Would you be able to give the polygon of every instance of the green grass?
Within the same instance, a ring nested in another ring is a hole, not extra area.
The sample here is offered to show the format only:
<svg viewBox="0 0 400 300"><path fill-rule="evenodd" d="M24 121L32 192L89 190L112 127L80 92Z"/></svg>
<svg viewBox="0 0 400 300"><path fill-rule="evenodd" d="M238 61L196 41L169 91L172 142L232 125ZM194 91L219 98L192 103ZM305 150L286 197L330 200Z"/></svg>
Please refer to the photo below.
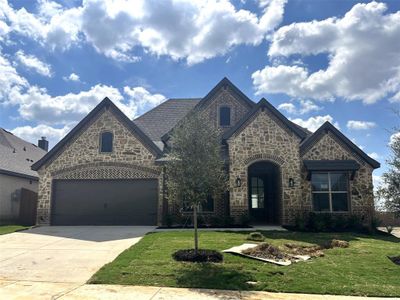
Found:
<svg viewBox="0 0 400 300"><path fill-rule="evenodd" d="M29 226L13 225L0 225L0 235L6 234L22 230L29 228Z"/></svg>
<svg viewBox="0 0 400 300"><path fill-rule="evenodd" d="M400 296L400 266L394 264L386 256L391 255L400 255L400 239L382 234L371 236L348 233L307 233L285 232L262 232L266 237L266 241L275 245L281 245L288 242L296 242L304 244L319 244L333 238L350 241L350 247L345 249L337 248L324 251L326 256L305 262L296 263L286 267L277 266L229 254L224 254L224 262L220 264L203 264L176 262L170 257L175 250L193 247L193 233L189 231L173 231L148 234L137 244L123 252L112 262L104 266L91 278L90 283L120 284L127 285L144 285L242 290L261 290L279 292L292 292L351 295L378 296ZM245 243L248 233L242 232L208 232L202 231L200 235L200 248L221 250ZM249 285L246 281L255 281L259 283L255 286Z"/></svg>

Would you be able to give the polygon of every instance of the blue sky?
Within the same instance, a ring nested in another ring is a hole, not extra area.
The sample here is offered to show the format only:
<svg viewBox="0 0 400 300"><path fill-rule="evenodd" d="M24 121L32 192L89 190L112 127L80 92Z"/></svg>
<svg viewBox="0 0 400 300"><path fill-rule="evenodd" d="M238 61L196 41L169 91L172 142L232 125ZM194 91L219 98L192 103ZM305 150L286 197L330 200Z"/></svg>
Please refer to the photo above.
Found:
<svg viewBox="0 0 400 300"><path fill-rule="evenodd" d="M393 133L389 129L399 125L399 120L390 110L400 108L400 1L303 0L193 1L164 1L96 0L80 1L68 0L52 1L0 0L0 126L34 143L42 135L49 137L51 147L60 139L105 96L109 96L132 119L168 98L185 97L202 97L225 75L255 102L264 96L290 119L313 130L327 120L333 123L366 152L382 163L382 168L374 172L377 177L386 169L385 160L389 153L388 144Z"/></svg>

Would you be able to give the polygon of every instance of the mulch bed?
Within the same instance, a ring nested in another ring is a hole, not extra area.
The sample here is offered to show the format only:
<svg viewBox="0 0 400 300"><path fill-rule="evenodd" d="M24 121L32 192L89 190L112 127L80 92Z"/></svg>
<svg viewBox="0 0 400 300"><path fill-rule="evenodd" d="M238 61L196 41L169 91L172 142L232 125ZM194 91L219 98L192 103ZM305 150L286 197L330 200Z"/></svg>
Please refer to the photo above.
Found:
<svg viewBox="0 0 400 300"><path fill-rule="evenodd" d="M197 254L195 254L195 250L193 249L185 249L183 250L179 250L174 253L173 253L172 257L177 261L196 262L211 262L218 263L223 261L223 255L219 252L215 250L201 249L198 250Z"/></svg>
<svg viewBox="0 0 400 300"><path fill-rule="evenodd" d="M323 249L330 249L336 247L345 248L349 247L349 243L347 241L335 240L335 239L328 242L322 246L318 245L306 246L298 244L290 243L285 244L284 247L278 247L271 245L267 243L262 243L255 247L250 249L245 250L241 253L248 255L260 258L276 260L283 260L296 261L297 259L295 256L323 257L324 255Z"/></svg>

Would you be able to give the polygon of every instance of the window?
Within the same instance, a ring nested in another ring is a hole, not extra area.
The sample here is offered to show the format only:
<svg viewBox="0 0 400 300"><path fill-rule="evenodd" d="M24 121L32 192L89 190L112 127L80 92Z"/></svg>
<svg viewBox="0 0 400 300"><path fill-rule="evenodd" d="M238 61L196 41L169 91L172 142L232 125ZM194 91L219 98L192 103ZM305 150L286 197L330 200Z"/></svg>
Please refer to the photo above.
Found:
<svg viewBox="0 0 400 300"><path fill-rule="evenodd" d="M343 172L329 172L327 173L312 173L311 179L312 187L312 191L313 205L314 211L323 212L341 212L349 210L348 203L348 174Z"/></svg>
<svg viewBox="0 0 400 300"><path fill-rule="evenodd" d="M264 182L262 178L256 177L252 177L251 180L251 208L254 209L260 208L264 208Z"/></svg>
<svg viewBox="0 0 400 300"><path fill-rule="evenodd" d="M199 209L200 212L213 212L214 210L214 200L212 196L208 196L206 201L203 201L200 206ZM183 200L183 211L186 212L192 212L193 210L192 206L191 208L191 204L189 201Z"/></svg>
<svg viewBox="0 0 400 300"><path fill-rule="evenodd" d="M219 112L219 125L222 126L230 126L231 124L231 111L230 107L220 107Z"/></svg>
<svg viewBox="0 0 400 300"><path fill-rule="evenodd" d="M110 132L103 132L100 137L100 152L104 152L107 153L112 152L113 146L113 134Z"/></svg>

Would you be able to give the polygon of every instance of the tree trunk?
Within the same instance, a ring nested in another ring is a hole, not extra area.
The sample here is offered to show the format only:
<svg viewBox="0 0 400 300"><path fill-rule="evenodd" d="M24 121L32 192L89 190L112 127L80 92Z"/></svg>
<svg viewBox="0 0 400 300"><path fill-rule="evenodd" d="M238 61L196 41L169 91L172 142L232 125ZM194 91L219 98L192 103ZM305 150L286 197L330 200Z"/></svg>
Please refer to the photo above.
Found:
<svg viewBox="0 0 400 300"><path fill-rule="evenodd" d="M194 234L194 243L195 255L199 254L198 253L198 239L197 216L197 205L196 203L193 207L193 216Z"/></svg>

